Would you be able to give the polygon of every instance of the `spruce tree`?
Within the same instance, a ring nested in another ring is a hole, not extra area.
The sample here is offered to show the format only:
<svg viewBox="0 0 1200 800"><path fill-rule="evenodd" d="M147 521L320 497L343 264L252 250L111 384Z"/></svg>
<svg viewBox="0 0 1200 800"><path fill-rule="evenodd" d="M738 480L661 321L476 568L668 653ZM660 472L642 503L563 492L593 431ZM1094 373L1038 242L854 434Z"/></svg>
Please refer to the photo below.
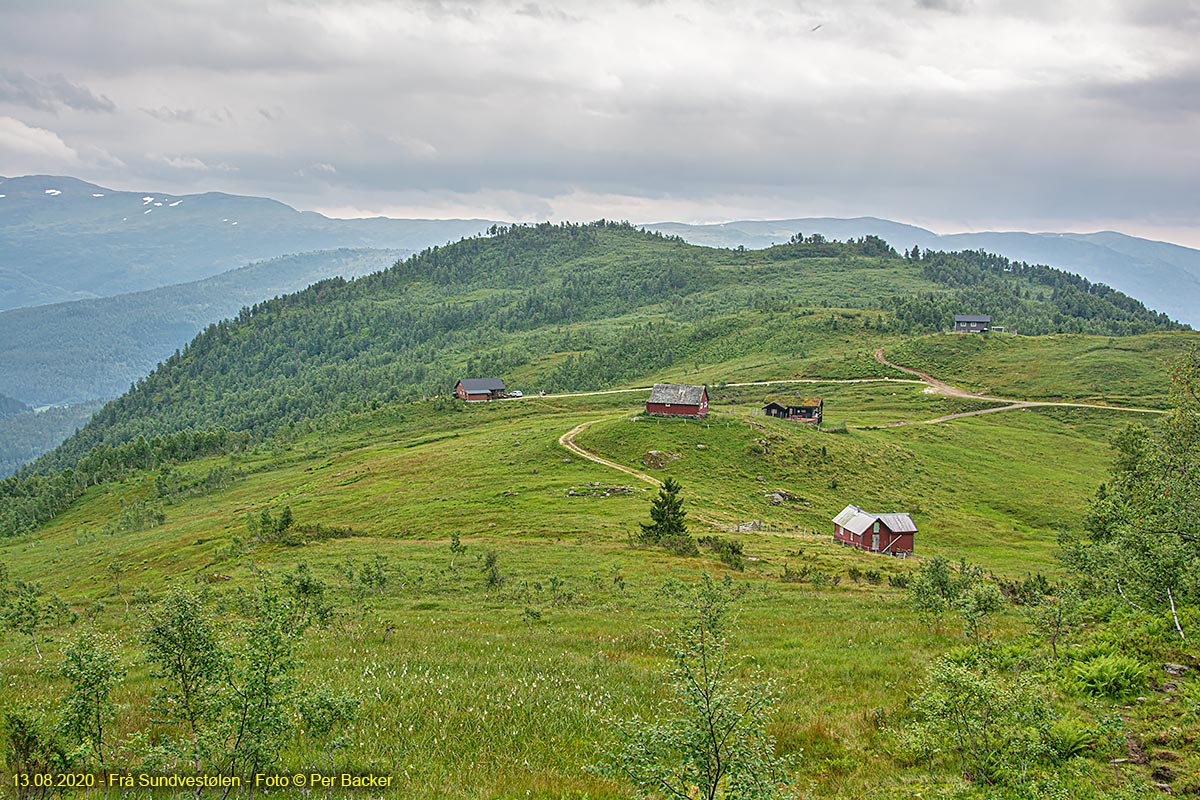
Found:
<svg viewBox="0 0 1200 800"><path fill-rule="evenodd" d="M691 555L699 551L688 532L685 520L686 513L683 508L679 493L682 487L672 478L667 478L653 502L650 512L651 522L641 524L642 532L640 538L643 543L664 546L679 554Z"/></svg>

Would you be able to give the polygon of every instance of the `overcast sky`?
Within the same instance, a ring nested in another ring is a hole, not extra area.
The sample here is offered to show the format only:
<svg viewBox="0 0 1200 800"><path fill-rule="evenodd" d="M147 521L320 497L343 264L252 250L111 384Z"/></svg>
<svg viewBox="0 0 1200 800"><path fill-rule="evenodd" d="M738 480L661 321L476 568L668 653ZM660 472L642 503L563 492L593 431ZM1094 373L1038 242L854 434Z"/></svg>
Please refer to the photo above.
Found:
<svg viewBox="0 0 1200 800"><path fill-rule="evenodd" d="M517 220L619 218L641 221L876 215L948 232L986 229L1085 230L1108 228L1200 246L1200 0L822 0L818 2L454 2L255 0L0 0L0 175L69 174L116 188L181 193L210 190L269 196L336 216L482 217Z"/></svg>

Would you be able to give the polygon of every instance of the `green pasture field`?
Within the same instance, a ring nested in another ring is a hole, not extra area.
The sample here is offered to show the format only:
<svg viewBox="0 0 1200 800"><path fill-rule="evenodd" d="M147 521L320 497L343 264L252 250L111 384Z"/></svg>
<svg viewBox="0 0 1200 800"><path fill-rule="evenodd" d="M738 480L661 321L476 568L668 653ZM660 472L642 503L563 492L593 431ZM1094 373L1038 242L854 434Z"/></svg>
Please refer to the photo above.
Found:
<svg viewBox="0 0 1200 800"><path fill-rule="evenodd" d="M337 769L379 770L396 778L392 797L623 797L626 789L585 772L610 734L602 720L652 711L663 694L659 640L680 618L661 590L666 580L728 574L743 591L734 647L746 657L745 675L760 673L780 679L784 692L770 727L781 754L793 757L800 789L822 797L950 796L959 784L950 765L912 765L889 754L931 657L962 640L953 619L933 628L919 622L905 593L886 581L912 572L916 562L848 550L832 543L829 519L849 502L877 511L911 511L918 524L917 554L967 558L1004 577L1059 571L1053 555L1056 529L1075 527L1110 464L1107 440L1134 416L1115 411L1052 409L1005 412L939 424L873 428L894 421L916 422L971 408L971 402L928 395L918 383L881 382L712 388L713 412L706 421L645 417L640 393L538 398L468 406L442 400L393 406L336 421L312 433L285 434L249 453L182 464L179 473L196 476L223 465L240 473L229 487L164 506L165 523L149 530L116 533L111 524L126 506L151 495L153 473L97 488L34 535L0 543L0 556L14 578L33 580L121 638L126 675L111 740L127 755L163 732L145 711L154 687L137 640L146 606L174 584L193 587L223 610L266 569L277 577L304 562L335 589L336 623L304 635L302 687L337 686L357 696L362 710L335 757ZM608 459L681 482L694 533L727 536L745 544L747 568L735 573L706 552L692 559L629 544L648 511L653 489L633 477L567 453L557 438L578 424L594 420L576 442ZM6 698L13 703L49 702L65 688L56 670L70 625L45 632L40 662L27 641L10 634L0 644ZM265 508L277 516L288 505L299 523L352 528L353 536L293 545L255 543L246 524ZM794 393L825 398L827 428L848 423L846 434L760 416L761 400ZM329 766L320 744L298 734L285 753L285 771ZM381 593L356 590L346 568L386 557L387 584ZM498 553L503 586L489 592L479 563L487 549ZM785 566L826 575L823 587L780 580ZM997 635L1017 644L1024 625L1010 613L997 622ZM127 614L106 566L126 562L122 589L133 605ZM660 470L641 465L650 449L681 456ZM850 568L880 570L880 584L852 581ZM732 533L727 529L756 519L766 531ZM468 547L451 568L453 531ZM778 488L796 498L773 506L766 495Z"/></svg>
<svg viewBox="0 0 1200 800"><path fill-rule="evenodd" d="M886 349L889 361L939 376L952 375L960 388L1015 398L1105 403L1163 408L1167 405L1171 365L1184 351L1200 346L1200 338L1192 331L1154 333L1129 337L1108 337L1079 334L1061 334L1038 337L1025 337L1008 334L970 335L942 334L913 338Z"/></svg>

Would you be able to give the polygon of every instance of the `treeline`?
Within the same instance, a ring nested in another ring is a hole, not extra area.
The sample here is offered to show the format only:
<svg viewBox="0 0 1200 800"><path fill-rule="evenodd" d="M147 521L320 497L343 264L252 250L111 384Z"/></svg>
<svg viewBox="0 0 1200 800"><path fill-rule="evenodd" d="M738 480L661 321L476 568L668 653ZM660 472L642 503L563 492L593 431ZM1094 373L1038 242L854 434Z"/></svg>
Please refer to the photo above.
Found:
<svg viewBox="0 0 1200 800"><path fill-rule="evenodd" d="M921 255L916 247L907 257L920 263L923 277L953 290L948 293L927 293L906 297L893 297L884 303L894 329L910 333L939 331L952 326L954 314L989 314L995 323L1025 335L1043 335L1053 333L1084 333L1115 336L1134 335L1162 330L1178 330L1188 328L1111 287L1044 265L1032 265L981 251L943 252L926 251Z"/></svg>
<svg viewBox="0 0 1200 800"><path fill-rule="evenodd" d="M148 439L141 437L115 447L103 445L94 448L70 467L49 475L38 473L28 468L0 481L0 536L18 535L35 529L63 511L90 487L123 478L135 471L152 469L201 457L233 452L245 446L251 437L245 433L219 429L205 432L184 431L171 435Z"/></svg>
<svg viewBox="0 0 1200 800"><path fill-rule="evenodd" d="M770 247L765 251L772 259L811 258L827 258L857 256L872 257L897 257L898 253L893 247L880 237L873 235L856 238L851 238L846 241L828 240L821 234L814 234L806 236L802 233L797 233L790 238L788 244Z"/></svg>

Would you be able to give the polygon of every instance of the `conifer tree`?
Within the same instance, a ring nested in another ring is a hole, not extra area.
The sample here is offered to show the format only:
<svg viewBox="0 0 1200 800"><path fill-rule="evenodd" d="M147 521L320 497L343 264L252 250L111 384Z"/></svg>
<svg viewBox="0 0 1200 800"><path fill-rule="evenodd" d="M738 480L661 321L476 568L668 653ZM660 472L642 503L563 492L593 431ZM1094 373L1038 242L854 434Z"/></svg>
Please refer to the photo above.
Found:
<svg viewBox="0 0 1200 800"><path fill-rule="evenodd" d="M686 515L679 494L682 488L673 478L668 477L653 502L650 512L651 522L641 524L642 532L640 538L643 543L664 546L679 554L691 555L697 552L696 546L688 531L685 520Z"/></svg>

